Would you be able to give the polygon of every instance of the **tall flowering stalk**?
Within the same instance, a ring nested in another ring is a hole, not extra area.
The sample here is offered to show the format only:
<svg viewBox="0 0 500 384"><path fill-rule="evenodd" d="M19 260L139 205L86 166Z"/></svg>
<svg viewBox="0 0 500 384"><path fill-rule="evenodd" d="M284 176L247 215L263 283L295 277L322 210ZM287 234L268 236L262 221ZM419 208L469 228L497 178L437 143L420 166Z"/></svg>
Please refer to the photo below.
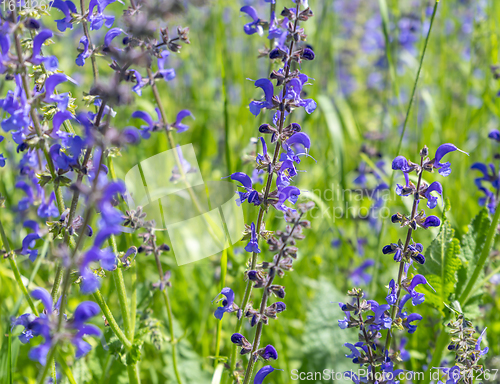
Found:
<svg viewBox="0 0 500 384"><path fill-rule="evenodd" d="M245 276L248 280L243 298L240 306L236 305L234 292L229 288L224 288L221 293L225 298L222 306L217 309L215 316L221 320L224 313L235 312L238 319L232 339L234 344L230 359L230 375L234 380L238 380L237 363L237 348L242 346L242 354L251 353L245 373L244 384L250 383L255 363L259 357L264 359L277 358L277 351L270 344L265 348L259 349L263 325L268 323L268 317L274 317L286 308L282 302L268 306L268 298L273 294L282 299L285 295L284 287L273 284L276 274L281 275L290 268L297 251L291 251L297 235L301 238L300 232L302 227L307 226L307 222L301 220L302 214L311 206L302 206L297 213L284 203L296 203L301 191L290 183L297 174L296 164L300 163L300 156L307 154L311 146L309 137L301 131L300 125L296 123L284 124L287 118L295 108L303 107L307 113L313 113L317 104L311 99L303 99L303 86L308 84L309 78L298 70L292 68L294 62L300 63L314 59L314 53L311 48L301 45L306 36L299 24L313 16L312 11L305 5L301 11L301 1L296 1L295 7L290 9L285 7L281 13L282 19L277 20L273 11L270 23L261 21L254 8L246 6L241 9L254 20L244 26L244 31L248 34L262 31L264 26L269 29L269 39L274 40L274 48L264 53L269 59L282 63L282 67L277 70L273 70L269 77L255 81L255 86L262 89L265 99L252 101L249 106L251 114L258 116L262 110L275 110L271 125L267 123L260 125L259 133L270 136L270 143L275 145L271 154L267 153L269 141L261 136L262 152L257 155L255 168L251 176L239 171L230 175L231 179L240 183L239 203L247 202L259 208L257 220L248 225L243 238L251 240L245 248L251 255ZM275 240L266 228L264 217L271 206L282 212L289 223L288 231L281 233ZM270 245L270 250L278 252L273 261L258 264L258 256L261 252L259 241L263 236ZM250 318L251 327L256 326L255 340L251 343L240 333L244 317ZM250 303L252 288L263 288L264 292L258 309L253 309ZM255 377L255 383L261 383L264 377L274 369L270 366L265 366ZM262 191L258 191L255 186L264 172L268 174ZM275 94L274 80L277 87L282 87L281 91Z"/></svg>
<svg viewBox="0 0 500 384"><path fill-rule="evenodd" d="M352 359L353 363L365 365L368 370L367 378L361 378L350 372L350 377L356 383L363 379L375 383L378 366L383 379L392 382L402 370L394 370L395 365L401 360L400 352L391 348L395 330L405 330L412 335L417 329L418 323L423 317L417 313L408 313L405 307L410 301L415 307L425 301L424 294L417 291L417 286L428 284L424 275L408 273L411 266L426 263L423 253L423 245L413 240L413 232L419 228L426 229L440 226L440 219L433 215L426 216L423 209L418 211L421 200L425 200L428 208L433 209L437 206L438 196L443 194L441 183L435 181L428 185L422 179L424 171L432 172L436 169L441 176L448 176L451 172L450 162L441 163L443 157L449 153L460 150L453 144L443 144L437 149L433 159L428 157L428 148L424 147L420 152L420 160L417 164L401 156L396 157L392 163L392 169L402 171L406 184L396 186L396 193L403 197L413 197L413 203L410 215L395 213L390 220L408 228L404 242L400 239L394 243L384 246L383 254L393 254L394 261L400 264L397 279L392 279L388 285L389 291L386 300L387 304L380 304L374 300L363 300L364 292L357 287L347 293L353 299L351 303L340 303L340 308L345 314L344 319L338 321L340 328L359 328L359 342L354 344L346 343L351 353L345 356ZM414 172L418 175L417 185L410 181L409 175ZM385 342L381 341L383 330L387 330Z"/></svg>

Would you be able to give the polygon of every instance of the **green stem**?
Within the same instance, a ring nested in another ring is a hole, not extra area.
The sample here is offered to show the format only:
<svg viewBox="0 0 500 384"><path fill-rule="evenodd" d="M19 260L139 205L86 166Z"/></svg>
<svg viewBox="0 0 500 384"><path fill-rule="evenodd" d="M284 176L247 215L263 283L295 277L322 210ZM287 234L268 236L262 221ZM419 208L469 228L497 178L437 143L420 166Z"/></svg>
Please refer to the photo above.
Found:
<svg viewBox="0 0 500 384"><path fill-rule="evenodd" d="M127 350L130 350L132 347L132 343L127 337L121 329L117 323L99 290L97 290L93 295L97 303L101 309L108 323L115 334L122 343Z"/></svg>
<svg viewBox="0 0 500 384"><path fill-rule="evenodd" d="M140 377L139 363L137 361L136 363L127 365L127 369L129 378L129 384L138 384L141 382Z"/></svg>
<svg viewBox="0 0 500 384"><path fill-rule="evenodd" d="M489 256L492 245L496 234L498 230L498 225L500 217L500 208L497 207L484 245L479 259L476 264L474 271L467 285L459 299L459 301L462 307L463 308L469 299L473 290L475 284L481 272L482 272L487 259Z"/></svg>
<svg viewBox="0 0 500 384"><path fill-rule="evenodd" d="M124 279L122 271L120 267L119 267L111 273L114 283L118 293L118 298L124 326L125 332L128 338L132 341L133 333L130 318L130 314L128 308L128 302ZM118 251L115 238L112 234L108 240L109 243L113 250L114 254L118 256Z"/></svg>
<svg viewBox="0 0 500 384"><path fill-rule="evenodd" d="M64 358L65 357L60 354L58 355L57 361L60 365L64 374L65 374L70 384L77 384L77 383L71 371Z"/></svg>
<svg viewBox="0 0 500 384"><path fill-rule="evenodd" d="M169 327L172 349L172 359L174 372L178 383L182 384L180 373L178 368L177 355L176 350L177 340L175 339L173 321L173 315L167 289L166 287L162 292L167 312Z"/></svg>
<svg viewBox="0 0 500 384"><path fill-rule="evenodd" d="M63 276L63 267L62 262L59 262L57 266L56 273L54 280L54 283L51 291L51 295L53 302L56 302L59 289L61 285Z"/></svg>
<svg viewBox="0 0 500 384"><path fill-rule="evenodd" d="M221 270L220 287L221 291L225 286L225 283L227 271L227 262L228 258L227 253L227 249L224 249L222 255L220 265L221 263ZM222 329L222 321L218 322L215 353L214 367L217 367L219 361L218 357L220 356L220 349Z"/></svg>
<svg viewBox="0 0 500 384"><path fill-rule="evenodd" d="M0 236L2 240L5 249L7 253L11 253L8 257L9 261L15 277L16 282L23 293L30 307L35 315L40 316L29 294L25 285L23 284L20 272L15 259L15 254L11 252L11 249L5 232L3 226L1 219L0 220Z"/></svg>

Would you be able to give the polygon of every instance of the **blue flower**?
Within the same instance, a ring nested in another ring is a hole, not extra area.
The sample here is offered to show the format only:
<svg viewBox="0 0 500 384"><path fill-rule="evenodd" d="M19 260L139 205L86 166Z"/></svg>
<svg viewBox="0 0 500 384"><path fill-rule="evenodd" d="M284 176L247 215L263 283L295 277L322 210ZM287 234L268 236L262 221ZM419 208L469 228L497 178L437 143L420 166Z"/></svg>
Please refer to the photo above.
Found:
<svg viewBox="0 0 500 384"><path fill-rule="evenodd" d="M78 13L76 6L69 0L65 1L61 0L55 0L51 2L51 7L59 9L64 15L64 18L56 20L58 31L64 32L68 28L72 30L73 26L71 22L72 18L71 13Z"/></svg>
<svg viewBox="0 0 500 384"><path fill-rule="evenodd" d="M275 348L271 345L267 345L260 354L261 357L265 360L274 359L272 360L277 360L278 358L278 354Z"/></svg>
<svg viewBox="0 0 500 384"><path fill-rule="evenodd" d="M253 189L253 184L251 178L243 172L237 172L230 175L231 180L237 181L241 183L240 187L245 189L247 192L238 192L240 198L235 202L239 205L247 200L249 201L247 202L256 206L260 205L261 203L258 192Z"/></svg>
<svg viewBox="0 0 500 384"><path fill-rule="evenodd" d="M216 298L220 295L226 296L225 297L222 302L223 306L217 308L214 314L214 315L217 319L221 320L224 314L225 313L229 313L234 311L235 310L233 305L234 301L234 293L231 288L226 287L222 289L222 290Z"/></svg>
<svg viewBox="0 0 500 384"><path fill-rule="evenodd" d="M167 59L171 53L167 50L165 50L161 52L161 56L158 60L158 72L165 81L170 81L174 79L176 75L175 70L170 68L165 68Z"/></svg>
<svg viewBox="0 0 500 384"><path fill-rule="evenodd" d="M496 130L491 130L488 136L488 137L498 142L500 142L500 131Z"/></svg>
<svg viewBox="0 0 500 384"><path fill-rule="evenodd" d="M257 14L256 10L252 7L250 6L243 6L240 10L240 12L244 12L245 13L252 18L253 21L248 23L244 25L244 31L247 35L251 35L257 33L260 35L264 34L263 33L263 29L261 25L261 21Z"/></svg>
<svg viewBox="0 0 500 384"><path fill-rule="evenodd" d="M88 19L90 23L90 30L99 30L104 24L108 29L113 25L115 18L114 16L103 15L105 8L116 0L91 0L89 4L89 8L88 10L89 14Z"/></svg>
<svg viewBox="0 0 500 384"><path fill-rule="evenodd" d="M182 120L188 116L192 117L194 120L194 117L192 113L188 110L182 110L177 114L175 122L170 126L176 129L178 133L181 133L187 131L189 127L186 125L182 123Z"/></svg>
<svg viewBox="0 0 500 384"><path fill-rule="evenodd" d="M431 195L431 192L437 192L441 197L442 195L442 187L440 183L436 181L429 185L424 194L428 201L427 206L431 209L435 208L437 204L437 196L435 196Z"/></svg>
<svg viewBox="0 0 500 384"><path fill-rule="evenodd" d="M87 36L85 36L85 35L81 37L79 44L83 44L83 48L81 51L78 55L75 61L78 66L82 66L85 64L85 60L90 56L89 46L89 42Z"/></svg>
<svg viewBox="0 0 500 384"><path fill-rule="evenodd" d="M475 349L476 353L478 353L479 356L483 356L488 353L489 349L488 347L487 347L482 350L481 351L480 345L484 336L485 336L486 330L488 328L485 328L479 336L475 345Z"/></svg>
<svg viewBox="0 0 500 384"><path fill-rule="evenodd" d="M271 373L275 370L272 366L268 365L263 367L256 373L254 380L254 384L262 384L265 377Z"/></svg>
<svg viewBox="0 0 500 384"><path fill-rule="evenodd" d="M422 284L427 284L427 281L423 275L418 274L414 276L409 285L403 285L403 286L409 293L410 294L413 305L417 305L422 303L425 299L424 295L423 293L419 293L415 291L416 286Z"/></svg>
<svg viewBox="0 0 500 384"><path fill-rule="evenodd" d="M436 151L434 159L430 163L431 167L437 169L441 176L448 176L451 172L451 165L449 162L441 163L442 158L447 154L454 151L459 151L468 155L467 153L461 150L454 145L450 143L446 143L439 146Z"/></svg>
<svg viewBox="0 0 500 384"><path fill-rule="evenodd" d="M250 110L253 115L258 116L262 108L273 109L278 106L278 102L274 98L274 87L271 81L267 78L263 78L255 81L255 86L261 88L264 92L265 97L264 101L252 101L249 106Z"/></svg>
<svg viewBox="0 0 500 384"><path fill-rule="evenodd" d="M251 226L251 239L250 241L244 249L248 252L259 253L261 252L259 247L258 240L258 236L257 236L255 224L252 221Z"/></svg>

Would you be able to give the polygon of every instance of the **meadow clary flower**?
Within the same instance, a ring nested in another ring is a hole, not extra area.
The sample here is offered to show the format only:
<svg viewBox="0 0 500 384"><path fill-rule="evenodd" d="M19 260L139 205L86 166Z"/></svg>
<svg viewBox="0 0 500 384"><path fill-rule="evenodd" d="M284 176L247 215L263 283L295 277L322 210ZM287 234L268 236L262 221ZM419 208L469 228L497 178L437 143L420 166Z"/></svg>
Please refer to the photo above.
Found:
<svg viewBox="0 0 500 384"><path fill-rule="evenodd" d="M255 376L253 384L263 384L263 382L267 375L268 375L274 371L275 370L272 366L268 365L266 365L259 370Z"/></svg>
<svg viewBox="0 0 500 384"><path fill-rule="evenodd" d="M261 253L258 242L258 237L256 232L256 228L254 222L252 222L251 225L251 238L245 249L248 252Z"/></svg>
<svg viewBox="0 0 500 384"><path fill-rule="evenodd" d="M217 308L214 314L214 315L217 319L221 320L224 314L225 313L229 313L234 311L234 293L231 288L226 287L222 289L222 290L216 298L220 295L226 296L225 297L222 302L222 306Z"/></svg>
<svg viewBox="0 0 500 384"><path fill-rule="evenodd" d="M158 120L154 121L148 113L140 110L133 112L131 116L145 121L147 125L141 125L140 130L141 128L141 135L144 139L148 139L151 135L151 132L157 131L161 125L160 120L161 122L161 114L159 108L154 108L157 114Z"/></svg>
<svg viewBox="0 0 500 384"><path fill-rule="evenodd" d="M69 0L63 1L65 0L55 0L51 2L51 7L58 9L64 14L64 18L53 20L57 23L57 27L60 32L64 32L67 28L72 29L73 27L71 21L73 18L70 13L78 13L77 9L73 2Z"/></svg>
<svg viewBox="0 0 500 384"><path fill-rule="evenodd" d="M239 205L247 200L249 201L247 202L256 206L260 205L261 203L258 192L253 189L253 184L251 178L243 172L237 172L230 175L231 180L237 181L241 183L240 187L245 189L247 192L238 192L240 198L235 202Z"/></svg>
<svg viewBox="0 0 500 384"><path fill-rule="evenodd" d="M433 181L425 191L424 195L427 200L427 206L431 209L435 208L437 204L438 197L436 196L431 195L431 192L435 192L441 196L442 196L442 187L440 183L436 181Z"/></svg>
<svg viewBox="0 0 500 384"><path fill-rule="evenodd" d="M279 104L274 98L274 87L272 83L269 79L265 78L261 78L255 82L255 86L261 88L264 92L265 97L263 101L252 101L249 106L251 113L255 116L259 116L261 109L267 108L268 109L272 109L276 108Z"/></svg>
<svg viewBox="0 0 500 384"><path fill-rule="evenodd" d="M166 68L167 59L171 53L167 50L165 50L160 53L161 57L157 60L158 66L158 72L164 80L168 82L172 80L176 77L176 73L174 69L170 68Z"/></svg>
<svg viewBox="0 0 500 384"><path fill-rule="evenodd" d="M61 342L61 338L53 334L53 330L57 329L58 320L59 300L53 308L51 295L44 288L37 288L31 292L31 296L36 300L41 300L45 308L42 314L38 317L31 314L25 314L16 319L12 324L12 328L18 325L22 325L25 329L19 338L23 343L28 343L33 337L40 336L44 337L44 342L31 349L29 353L30 358L39 362L44 366L47 362L47 355L53 345L53 341ZM91 349L91 345L82 339L87 335L100 337L101 331L96 327L86 323L100 311L99 307L95 302L86 301L79 304L76 308L72 319L64 323L65 330L60 334L68 339L76 348L76 359L80 358L86 355Z"/></svg>
<svg viewBox="0 0 500 384"><path fill-rule="evenodd" d="M422 293L418 293L415 289L417 285L423 284L423 285L427 284L427 282L426 278L422 275L419 274L414 276L409 285L403 285L403 286L409 293L410 294L413 305L417 305L422 303L425 299L425 295Z"/></svg>
<svg viewBox="0 0 500 384"><path fill-rule="evenodd" d="M170 125L172 127L176 129L178 134L187 131L189 127L185 124L181 123L183 119L189 116L193 118L194 120L194 117L192 113L188 110L182 110L177 114L175 122Z"/></svg>
<svg viewBox="0 0 500 384"><path fill-rule="evenodd" d="M90 0L89 5L88 13L89 13L88 19L90 23L90 30L99 30L104 24L108 29L113 25L115 18L114 16L103 15L105 8L116 0Z"/></svg>
<svg viewBox="0 0 500 384"><path fill-rule="evenodd" d="M257 33L260 35L264 34L263 33L263 29L261 25L261 21L257 14L257 11L251 6L243 6L239 11L245 13L254 20L244 25L244 31L247 35L251 35Z"/></svg>
<svg viewBox="0 0 500 384"><path fill-rule="evenodd" d="M457 150L468 155L467 153L461 150L453 144L447 143L439 146L436 151L434 159L430 161L424 169L428 167L435 168L433 169L438 169L439 174L443 176L448 176L451 172L451 166L450 162L441 163L442 158L447 154L451 152L457 151Z"/></svg>
<svg viewBox="0 0 500 384"><path fill-rule="evenodd" d="M500 142L500 131L498 130L493 130L489 133L488 137L498 142Z"/></svg>

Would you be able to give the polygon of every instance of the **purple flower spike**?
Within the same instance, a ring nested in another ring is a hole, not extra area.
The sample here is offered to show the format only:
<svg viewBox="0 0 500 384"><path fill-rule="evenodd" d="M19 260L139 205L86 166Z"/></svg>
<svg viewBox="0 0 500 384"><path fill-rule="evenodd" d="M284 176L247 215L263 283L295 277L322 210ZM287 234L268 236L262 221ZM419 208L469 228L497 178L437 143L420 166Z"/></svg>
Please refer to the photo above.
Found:
<svg viewBox="0 0 500 384"><path fill-rule="evenodd" d="M234 311L233 305L234 299L234 293L230 288L226 287L218 294L226 297L227 298L222 301L223 306L218 308L217 309L214 314L214 315L217 319L221 320L225 312L229 313Z"/></svg>
<svg viewBox="0 0 500 384"><path fill-rule="evenodd" d="M259 253L261 252L259 247L255 224L252 221L251 226L251 239L250 241L244 249L248 252Z"/></svg>
<svg viewBox="0 0 500 384"><path fill-rule="evenodd" d="M451 166L449 162L441 163L442 158L447 154L454 151L459 151L468 155L469 154L465 152L456 147L455 145L450 143L440 145L436 151L433 167L439 170L437 171L443 176L448 176L451 172Z"/></svg>
<svg viewBox="0 0 500 384"><path fill-rule="evenodd" d="M272 366L268 365L263 367L256 373L254 380L254 384L262 384L265 377L271 373L275 370Z"/></svg>
<svg viewBox="0 0 500 384"><path fill-rule="evenodd" d="M442 195L442 187L440 183L436 181L432 183L431 183L427 189L425 193L425 196L428 200L427 205L430 209L432 209L436 207L438 198L437 197L430 194L432 191L437 192L441 197Z"/></svg>

